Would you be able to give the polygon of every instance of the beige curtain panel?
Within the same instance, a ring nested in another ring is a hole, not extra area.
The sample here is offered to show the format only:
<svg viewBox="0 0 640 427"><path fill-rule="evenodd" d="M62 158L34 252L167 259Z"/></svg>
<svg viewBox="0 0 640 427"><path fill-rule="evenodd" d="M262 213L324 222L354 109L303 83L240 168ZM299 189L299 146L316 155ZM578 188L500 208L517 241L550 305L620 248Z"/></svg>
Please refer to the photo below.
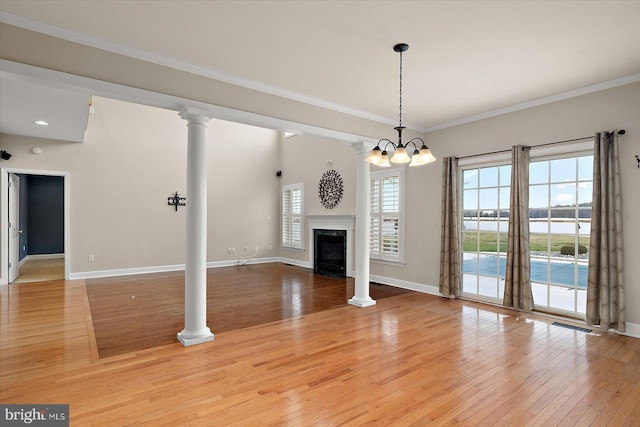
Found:
<svg viewBox="0 0 640 427"><path fill-rule="evenodd" d="M623 280L622 209L618 141L617 131L596 133L594 150L592 215L590 241L587 292L586 321L587 325L599 325L604 329L616 329L621 332L626 331L625 316L625 294Z"/></svg>
<svg viewBox="0 0 640 427"><path fill-rule="evenodd" d="M503 301L504 306L528 312L532 310L534 305L530 279L529 234L529 147L515 145L512 149L512 164L510 210L508 225L507 260L506 266L505 287Z"/></svg>
<svg viewBox="0 0 640 427"><path fill-rule="evenodd" d="M460 297L460 252L458 210L458 190L457 185L458 159L454 157L445 157L443 160L442 183L442 213L441 253L439 285L439 291L444 295L448 297Z"/></svg>

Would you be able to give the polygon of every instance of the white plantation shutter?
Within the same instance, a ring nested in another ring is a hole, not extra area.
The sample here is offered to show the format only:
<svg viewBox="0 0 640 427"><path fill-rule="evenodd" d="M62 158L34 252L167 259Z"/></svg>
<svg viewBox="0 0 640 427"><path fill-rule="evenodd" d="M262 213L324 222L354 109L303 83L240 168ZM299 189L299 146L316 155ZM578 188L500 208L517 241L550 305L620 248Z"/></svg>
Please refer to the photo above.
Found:
<svg viewBox="0 0 640 427"><path fill-rule="evenodd" d="M370 258L375 259L394 261L403 261L403 219L403 189L404 169L371 173L370 196L371 201L370 218Z"/></svg>
<svg viewBox="0 0 640 427"><path fill-rule="evenodd" d="M398 257L399 243L399 189L399 176L395 176L382 177L382 190L381 194L382 214L382 228L381 232L382 242L382 254L394 257Z"/></svg>
<svg viewBox="0 0 640 427"><path fill-rule="evenodd" d="M370 256L376 256L380 255L380 179L376 178L372 178L370 181Z"/></svg>
<svg viewBox="0 0 640 427"><path fill-rule="evenodd" d="M291 220L292 222L291 213L291 191L283 190L282 218L282 241L283 245L287 245L291 243Z"/></svg>
<svg viewBox="0 0 640 427"><path fill-rule="evenodd" d="M302 193L300 188L291 190L291 235L291 244L294 246L300 246L302 241L302 220L301 216L302 212Z"/></svg>
<svg viewBox="0 0 640 427"><path fill-rule="evenodd" d="M303 184L295 184L289 185L283 187L282 198L282 242L283 246L298 248L303 248L303 194Z"/></svg>

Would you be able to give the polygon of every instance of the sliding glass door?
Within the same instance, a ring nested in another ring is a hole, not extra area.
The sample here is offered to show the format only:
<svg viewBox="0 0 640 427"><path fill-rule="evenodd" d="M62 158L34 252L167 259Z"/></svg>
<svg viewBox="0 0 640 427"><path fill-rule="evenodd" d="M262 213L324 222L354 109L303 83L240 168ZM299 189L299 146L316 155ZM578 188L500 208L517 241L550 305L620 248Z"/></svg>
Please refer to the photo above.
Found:
<svg viewBox="0 0 640 427"><path fill-rule="evenodd" d="M580 317L585 314L589 240L591 219L592 177L593 155L572 155L572 157L533 159L530 163L529 211L530 225L530 252L532 289L536 309ZM503 297L507 246L511 166L507 164L486 167L466 168L461 170L462 232L462 295L477 299L500 303Z"/></svg>
<svg viewBox="0 0 640 427"><path fill-rule="evenodd" d="M488 167L462 170L462 209L463 215L462 234L463 255L462 266L462 293L496 302L501 299L504 292L504 277L505 273L509 209L511 165L499 165Z"/></svg>
<svg viewBox="0 0 640 427"><path fill-rule="evenodd" d="M530 195L529 200L531 272L532 289L536 308L547 311L569 312L576 315L585 314L589 241L591 221L593 155L581 156L530 162Z"/></svg>

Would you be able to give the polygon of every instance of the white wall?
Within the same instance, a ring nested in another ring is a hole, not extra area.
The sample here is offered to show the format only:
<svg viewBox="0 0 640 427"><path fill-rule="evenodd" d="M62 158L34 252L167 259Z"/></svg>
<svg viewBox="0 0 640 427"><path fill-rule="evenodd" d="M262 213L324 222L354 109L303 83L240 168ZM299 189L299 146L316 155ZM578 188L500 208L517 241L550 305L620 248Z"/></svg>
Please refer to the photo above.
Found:
<svg viewBox="0 0 640 427"><path fill-rule="evenodd" d="M184 196L186 192L186 163L187 131L186 123L176 112L102 98L94 97L95 113L90 115L85 143L71 143L0 134L0 146L14 155L3 167L70 172L71 194L71 260L70 271L74 273L183 264L185 251L185 208L175 209L167 205L167 197L177 190ZM275 174L278 162L279 133L272 130L212 120L208 123L208 261L234 260L235 256L227 254L227 247L236 247L240 254L246 245L252 255L254 246L259 247L261 257L277 256L278 206L278 186ZM30 149L35 146L43 148L43 154L33 155ZM95 262L87 261L90 254L95 256Z"/></svg>

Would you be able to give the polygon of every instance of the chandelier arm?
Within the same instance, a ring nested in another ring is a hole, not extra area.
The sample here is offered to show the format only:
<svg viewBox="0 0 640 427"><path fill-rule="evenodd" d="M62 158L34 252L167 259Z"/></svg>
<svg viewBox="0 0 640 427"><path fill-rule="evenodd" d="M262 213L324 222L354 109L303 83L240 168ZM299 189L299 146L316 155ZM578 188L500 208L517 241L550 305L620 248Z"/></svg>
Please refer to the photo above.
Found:
<svg viewBox="0 0 640 427"><path fill-rule="evenodd" d="M386 151L387 148L390 143L394 148L394 151L397 147L397 145L391 141L385 138L386 139L383 139L379 140L377 146L380 146L380 143L384 141L385 142L386 142L385 146L383 151Z"/></svg>
<svg viewBox="0 0 640 427"><path fill-rule="evenodd" d="M415 139L415 138L409 141L405 144L405 147L408 147L409 145L409 144L413 145L415 150L418 150L418 148L414 141Z"/></svg>
<svg viewBox="0 0 640 427"><path fill-rule="evenodd" d="M422 138L416 137L414 138L413 138L404 145L406 146L412 144L416 150L417 149L418 149L417 145L415 142L415 141L419 141L423 144L421 145L426 145L424 140Z"/></svg>

